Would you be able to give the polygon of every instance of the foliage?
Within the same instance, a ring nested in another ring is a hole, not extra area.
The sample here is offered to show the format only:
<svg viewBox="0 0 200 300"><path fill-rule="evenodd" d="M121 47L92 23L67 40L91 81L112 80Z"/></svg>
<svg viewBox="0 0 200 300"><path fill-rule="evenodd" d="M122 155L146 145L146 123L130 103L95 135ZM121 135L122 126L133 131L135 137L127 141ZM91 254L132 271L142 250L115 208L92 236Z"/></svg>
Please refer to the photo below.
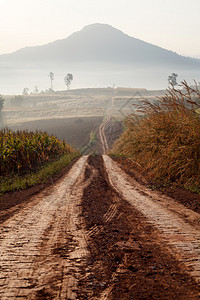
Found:
<svg viewBox="0 0 200 300"><path fill-rule="evenodd" d="M51 89L53 92L53 87L54 73L52 72L50 72L48 76L50 77L51 85Z"/></svg>
<svg viewBox="0 0 200 300"><path fill-rule="evenodd" d="M12 192L18 190L25 189L36 184L44 183L49 178L54 175L58 173L66 166L75 158L80 155L79 154L78 152L70 152L72 153L65 154L62 156L57 160L51 162L45 163L45 165L37 170L28 174L22 176L22 175L18 174L13 177L14 176L11 176L5 177L0 180L0 195L5 193L8 192Z"/></svg>
<svg viewBox="0 0 200 300"><path fill-rule="evenodd" d="M6 176L10 174L20 174L25 173L44 164L46 162L58 159L60 157L65 154L72 152L72 149L67 145L65 141L61 142L54 136L49 136L47 133L22 131L13 132L8 129L0 130L0 176Z"/></svg>
<svg viewBox="0 0 200 300"><path fill-rule="evenodd" d="M69 73L64 77L64 81L67 86L68 89L70 89L70 86L73 79L73 75L70 73Z"/></svg>
<svg viewBox="0 0 200 300"><path fill-rule="evenodd" d="M90 139L88 143L83 147L80 149L81 154L84 154L92 147L96 140L96 133L93 131L91 131L90 134Z"/></svg>
<svg viewBox="0 0 200 300"><path fill-rule="evenodd" d="M172 85L173 87L177 85L178 84L177 81L178 74L174 73L171 74L173 75L168 76L168 83Z"/></svg>
<svg viewBox="0 0 200 300"><path fill-rule="evenodd" d="M3 109L3 105L4 106L5 99L0 95L0 113Z"/></svg>
<svg viewBox="0 0 200 300"><path fill-rule="evenodd" d="M23 90L23 95L28 95L29 91L29 88L25 87Z"/></svg>
<svg viewBox="0 0 200 300"><path fill-rule="evenodd" d="M38 94L39 93L38 86L35 86L34 89L33 93L36 94Z"/></svg>
<svg viewBox="0 0 200 300"><path fill-rule="evenodd" d="M193 88L189 87L185 81L181 83L183 89L176 89L173 87L168 90L165 96L158 98L158 101L153 103L147 100L143 101L141 106L137 108L143 115L139 117L132 115L126 119L126 129L119 140L117 141L112 150L113 154L121 154L129 157L134 161L142 165L145 172L149 177L158 182L172 182L190 189L200 190L200 117L196 110L200 107L200 92L197 85Z"/></svg>
<svg viewBox="0 0 200 300"><path fill-rule="evenodd" d="M4 105L5 100L0 94L0 127L3 126L4 126L3 123L3 119L2 112Z"/></svg>

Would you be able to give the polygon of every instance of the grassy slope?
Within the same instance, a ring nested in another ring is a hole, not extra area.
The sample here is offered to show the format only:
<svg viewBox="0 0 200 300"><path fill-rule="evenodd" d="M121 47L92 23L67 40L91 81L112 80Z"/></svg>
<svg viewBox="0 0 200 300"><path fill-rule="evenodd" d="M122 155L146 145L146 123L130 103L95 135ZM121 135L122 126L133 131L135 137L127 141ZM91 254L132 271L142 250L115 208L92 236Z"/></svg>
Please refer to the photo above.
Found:
<svg viewBox="0 0 200 300"><path fill-rule="evenodd" d="M112 151L112 154L120 156L120 155L128 157L133 161L141 165L143 170L148 177L159 185L174 184L174 185L184 187L200 194L200 119L195 110L200 106L200 92L196 89L191 89L184 81L182 90L169 89L167 94L160 98L155 104L145 101L139 110L145 115L139 119L133 116L129 116L126 121L126 129L119 140L115 144Z"/></svg>

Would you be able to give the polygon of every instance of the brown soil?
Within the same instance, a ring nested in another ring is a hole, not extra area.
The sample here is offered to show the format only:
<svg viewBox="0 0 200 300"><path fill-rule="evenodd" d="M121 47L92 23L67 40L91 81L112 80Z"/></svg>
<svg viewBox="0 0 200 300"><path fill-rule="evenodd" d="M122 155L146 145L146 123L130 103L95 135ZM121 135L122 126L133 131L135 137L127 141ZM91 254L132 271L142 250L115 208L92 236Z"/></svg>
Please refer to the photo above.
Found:
<svg viewBox="0 0 200 300"><path fill-rule="evenodd" d="M198 213L200 213L200 194L193 193L187 190L170 186L172 187L167 187L157 188L160 191L165 195L166 195L172 198L176 201L182 204L186 207ZM135 179L139 182L147 186L156 188L155 187L157 186L155 184L142 174L142 168L139 166L135 164L130 160L126 158L112 157L113 160L118 163L119 166L129 175Z"/></svg>
<svg viewBox="0 0 200 300"><path fill-rule="evenodd" d="M84 229L81 225L81 220L79 217L81 211L80 207L81 197L83 193L84 185L83 183L84 173L87 163L87 157L81 157L72 167L66 175L52 187L51 192L48 189L33 197L32 201L26 204L23 209L14 214L10 219L1 224L0 229L0 235L1 239L0 248L0 269L1 273L0 280L0 299L20 298L27 299L77 299L75 290L77 285L77 277L79 266L84 262L84 258L87 254L85 235Z"/></svg>
<svg viewBox="0 0 200 300"><path fill-rule="evenodd" d="M15 203L14 198L6 199L16 206L7 208L5 202L1 212L9 214L7 220L0 225L0 272L0 299L19 298L28 299L89 299L93 300L102 299L114 300L149 299L199 299L200 288L195 278L198 278L199 274L191 276L183 261L179 262L179 257L167 246L170 239L174 242L181 232L170 235L170 225L176 229L172 219L176 214L173 205L165 207L165 199L161 199L155 192L151 191L151 198L145 187L140 191L140 187L128 180L126 176L110 158L106 156L88 156L82 156L71 168L68 173L54 184L31 198L23 192L17 196L19 204ZM116 191L118 182L125 183L128 193L131 185L135 193L136 201L147 203L147 216L151 201L161 209L151 216L152 222L140 212L140 204L136 207L120 193ZM195 217L189 221L189 215L185 216L178 215L180 226L185 223L187 228L192 228L193 236L197 231ZM192 235L186 235L186 242L191 243L195 248L189 250L189 255L197 250L196 247L200 239L199 233L194 239ZM167 224L163 223L160 231L156 226L156 218L161 220L166 210L172 218L165 218ZM166 241L161 239L162 230L165 226L168 231L165 235ZM198 267L199 257L190 261ZM109 162L114 164L108 170ZM116 188L112 185L116 181ZM113 177L109 179L113 172ZM181 227L181 231L186 229Z"/></svg>
<svg viewBox="0 0 200 300"><path fill-rule="evenodd" d="M89 240L88 249L90 253L87 263L82 270L82 280L79 281L79 299L120 299L198 299L198 294L199 290L196 284L189 276L183 273L181 264L174 260L169 253L157 240L157 231L153 227L147 224L145 218L128 203L119 196L111 187L108 182L106 173L102 165L102 157L89 157L89 164L93 167L98 170L98 174L84 191L82 203L83 211L82 215L85 221L87 230L89 231ZM87 179L89 173L86 168L85 175Z"/></svg>

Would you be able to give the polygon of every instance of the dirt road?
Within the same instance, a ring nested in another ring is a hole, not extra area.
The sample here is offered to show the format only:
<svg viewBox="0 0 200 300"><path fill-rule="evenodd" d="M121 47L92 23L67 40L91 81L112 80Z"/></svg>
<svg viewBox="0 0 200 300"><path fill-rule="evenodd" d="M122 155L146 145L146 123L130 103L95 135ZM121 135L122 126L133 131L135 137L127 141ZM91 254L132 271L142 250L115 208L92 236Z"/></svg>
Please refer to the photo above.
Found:
<svg viewBox="0 0 200 300"><path fill-rule="evenodd" d="M99 129L99 134L102 147L103 154L106 154L109 149L107 139L105 132L105 128L108 123L110 122L111 118L110 113L108 113L105 120L101 125Z"/></svg>
<svg viewBox="0 0 200 300"><path fill-rule="evenodd" d="M99 133L100 141L102 149L102 154L107 154L109 147L107 137L105 130L107 125L111 122L111 114L114 101L114 97L116 92L114 91L113 90L113 94L111 98L109 99L107 108L106 112L106 116L104 121L102 123L99 128Z"/></svg>
<svg viewBox="0 0 200 300"><path fill-rule="evenodd" d="M107 155L102 156L83 156L74 164L68 173L55 185L51 191L45 190L41 193L33 197L29 203L25 204L0 226L0 299L139 299L199 299L200 293L200 232L199 215L168 198L141 185L123 172Z"/></svg>

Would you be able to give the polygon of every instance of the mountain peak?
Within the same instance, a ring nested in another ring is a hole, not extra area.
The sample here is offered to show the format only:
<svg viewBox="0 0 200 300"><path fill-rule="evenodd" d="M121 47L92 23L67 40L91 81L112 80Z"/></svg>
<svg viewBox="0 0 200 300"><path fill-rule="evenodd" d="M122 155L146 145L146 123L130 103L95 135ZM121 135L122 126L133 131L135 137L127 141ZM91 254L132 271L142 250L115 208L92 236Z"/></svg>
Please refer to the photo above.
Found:
<svg viewBox="0 0 200 300"><path fill-rule="evenodd" d="M183 57L175 53L130 36L115 28L107 24L95 23L86 26L81 30L64 39L53 42L46 45L35 47L31 47L19 50L15 53L6 56L7 58L19 61L44 62L57 62L78 64L79 62L83 63L94 62L119 65L125 65L128 67L132 65L142 66L146 66L150 65L154 66L179 65L184 65L199 66L199 60ZM1 58L5 60L5 56Z"/></svg>
<svg viewBox="0 0 200 300"><path fill-rule="evenodd" d="M93 30L109 30L121 32L121 31L108 24L100 23L94 23L92 24L87 25L80 31Z"/></svg>
<svg viewBox="0 0 200 300"><path fill-rule="evenodd" d="M102 44L103 39L104 40L109 39L115 39L123 36L124 37L128 37L126 34L110 25L106 24L98 23L93 23L95 24L90 24L86 26L81 30L72 34L71 37L73 37L75 36L79 38L84 37L82 38L88 39L90 39L88 38L95 39L96 42L99 39Z"/></svg>

